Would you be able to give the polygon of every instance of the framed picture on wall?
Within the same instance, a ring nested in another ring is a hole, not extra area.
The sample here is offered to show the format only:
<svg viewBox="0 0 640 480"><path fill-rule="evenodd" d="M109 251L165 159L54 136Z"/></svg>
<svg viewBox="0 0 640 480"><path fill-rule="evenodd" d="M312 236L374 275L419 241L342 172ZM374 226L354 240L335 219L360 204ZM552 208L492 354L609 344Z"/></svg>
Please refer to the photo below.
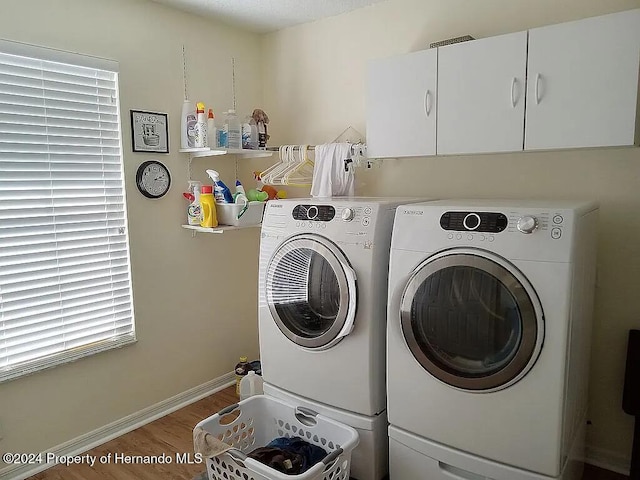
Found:
<svg viewBox="0 0 640 480"><path fill-rule="evenodd" d="M168 119L167 114L135 110L131 110L132 150L136 152L169 153L168 136Z"/></svg>

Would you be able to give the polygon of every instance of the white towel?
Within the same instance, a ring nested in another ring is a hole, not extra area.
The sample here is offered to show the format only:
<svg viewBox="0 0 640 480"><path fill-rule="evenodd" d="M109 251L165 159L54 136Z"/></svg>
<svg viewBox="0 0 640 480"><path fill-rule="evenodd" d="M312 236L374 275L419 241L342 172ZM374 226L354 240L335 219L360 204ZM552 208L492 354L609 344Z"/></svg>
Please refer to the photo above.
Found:
<svg viewBox="0 0 640 480"><path fill-rule="evenodd" d="M234 447L220 440L216 437L206 431L201 427L197 427L193 430L194 452L200 454L204 457L207 458L219 455Z"/></svg>
<svg viewBox="0 0 640 480"><path fill-rule="evenodd" d="M350 159L351 153L351 145L348 143L331 143L333 144L316 145L315 152L314 167L311 192L311 197L353 196L354 192L354 176L351 168L345 169L345 160Z"/></svg>

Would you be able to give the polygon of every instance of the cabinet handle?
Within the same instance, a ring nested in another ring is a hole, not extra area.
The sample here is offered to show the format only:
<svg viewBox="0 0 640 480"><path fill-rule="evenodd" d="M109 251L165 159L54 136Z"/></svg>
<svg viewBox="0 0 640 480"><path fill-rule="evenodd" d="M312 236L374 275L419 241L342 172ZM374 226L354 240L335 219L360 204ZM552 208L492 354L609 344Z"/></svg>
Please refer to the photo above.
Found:
<svg viewBox="0 0 640 480"><path fill-rule="evenodd" d="M516 83L517 83L517 78L515 77L512 78L511 89L511 100L512 108L515 108L517 102L514 96Z"/></svg>
<svg viewBox="0 0 640 480"><path fill-rule="evenodd" d="M425 94L425 98L424 100L426 116L429 117L431 110L431 94L430 90L427 90Z"/></svg>
<svg viewBox="0 0 640 480"><path fill-rule="evenodd" d="M467 471L463 469L446 464L442 462L438 462L439 469L441 474L445 476L453 478L457 480L485 480L487 477Z"/></svg>
<svg viewBox="0 0 640 480"><path fill-rule="evenodd" d="M535 96L536 104L537 106L540 102L539 89L539 87L541 76L538 72L536 75L535 84Z"/></svg>

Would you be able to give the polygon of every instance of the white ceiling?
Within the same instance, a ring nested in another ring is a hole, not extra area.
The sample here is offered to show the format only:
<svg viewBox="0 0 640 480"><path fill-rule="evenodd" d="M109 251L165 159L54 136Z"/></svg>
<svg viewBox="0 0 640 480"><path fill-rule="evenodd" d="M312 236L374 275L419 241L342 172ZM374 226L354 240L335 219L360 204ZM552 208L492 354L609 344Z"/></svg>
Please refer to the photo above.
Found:
<svg viewBox="0 0 640 480"><path fill-rule="evenodd" d="M178 9L205 16L216 18L228 23L256 32L264 33L340 14L379 2L384 0L152 0Z"/></svg>

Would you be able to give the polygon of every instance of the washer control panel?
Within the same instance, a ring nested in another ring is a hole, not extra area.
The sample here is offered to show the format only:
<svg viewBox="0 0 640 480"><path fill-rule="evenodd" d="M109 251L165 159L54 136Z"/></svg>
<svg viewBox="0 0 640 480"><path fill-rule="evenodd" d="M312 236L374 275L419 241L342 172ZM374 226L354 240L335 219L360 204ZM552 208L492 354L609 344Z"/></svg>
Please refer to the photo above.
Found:
<svg viewBox="0 0 640 480"><path fill-rule="evenodd" d="M345 205L307 204L296 204L291 212L291 216L295 221L295 227L303 229L317 229L327 231L331 230L332 228L350 235L367 235L368 231L373 230L372 226L375 207L366 204L362 205L358 204Z"/></svg>
<svg viewBox="0 0 640 480"><path fill-rule="evenodd" d="M464 212L450 211L443 214L440 219L440 225L444 230L457 231L470 231L486 233L499 233L506 229L508 225L508 219L503 213L485 212Z"/></svg>

